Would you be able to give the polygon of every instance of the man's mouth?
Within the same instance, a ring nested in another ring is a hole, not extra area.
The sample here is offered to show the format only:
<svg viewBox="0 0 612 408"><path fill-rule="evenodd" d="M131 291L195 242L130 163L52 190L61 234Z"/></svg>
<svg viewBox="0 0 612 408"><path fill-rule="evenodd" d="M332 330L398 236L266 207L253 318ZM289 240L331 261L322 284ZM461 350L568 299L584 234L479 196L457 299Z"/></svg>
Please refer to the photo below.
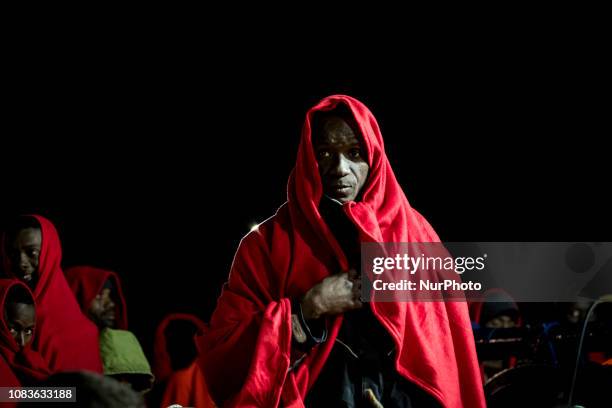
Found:
<svg viewBox="0 0 612 408"><path fill-rule="evenodd" d="M23 281L29 282L32 281L32 273L23 273L22 277Z"/></svg>
<svg viewBox="0 0 612 408"><path fill-rule="evenodd" d="M331 183L331 187L334 189L338 189L347 188L351 187L351 183L337 181Z"/></svg>
<svg viewBox="0 0 612 408"><path fill-rule="evenodd" d="M345 184L338 184L332 186L332 191L340 193L347 193L351 191L352 190L352 186Z"/></svg>
<svg viewBox="0 0 612 408"><path fill-rule="evenodd" d="M107 313L103 315L103 318L107 320L113 320L113 322L116 318L115 313L113 312L111 313Z"/></svg>

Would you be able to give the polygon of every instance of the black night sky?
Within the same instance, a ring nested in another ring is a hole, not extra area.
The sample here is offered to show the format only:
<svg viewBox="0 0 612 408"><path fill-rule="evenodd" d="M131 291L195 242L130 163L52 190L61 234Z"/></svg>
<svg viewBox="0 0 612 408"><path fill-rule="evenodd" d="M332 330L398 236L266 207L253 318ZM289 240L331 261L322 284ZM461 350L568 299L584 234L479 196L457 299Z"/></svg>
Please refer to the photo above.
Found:
<svg viewBox="0 0 612 408"><path fill-rule="evenodd" d="M121 55L105 54L104 58L93 54L73 60L59 54L20 71L10 79L4 98L7 107L0 156L3 183L1 217L34 212L47 216L58 226L64 249L64 265L89 264L117 271L123 279L131 327L148 351L156 324L167 312L192 312L208 320L240 239L253 224L270 217L286 198L286 181L293 165L304 114L309 107L328 94L347 93L366 103L379 121L390 160L411 204L428 218L443 240L454 241L611 241L609 149L602 139L611 133L600 95L605 92L598 75L550 61L511 62L502 58L483 64L465 59L453 65L437 60L417 60L400 67L357 73L341 67L293 70L290 62L263 67L253 59L204 61L178 53L165 59L153 54L130 56L126 52Z"/></svg>

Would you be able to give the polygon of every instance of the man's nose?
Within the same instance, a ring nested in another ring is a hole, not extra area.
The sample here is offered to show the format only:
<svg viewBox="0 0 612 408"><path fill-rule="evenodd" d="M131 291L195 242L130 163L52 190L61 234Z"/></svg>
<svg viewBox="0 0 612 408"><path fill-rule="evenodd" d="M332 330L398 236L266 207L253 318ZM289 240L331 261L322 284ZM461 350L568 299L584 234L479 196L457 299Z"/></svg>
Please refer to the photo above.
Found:
<svg viewBox="0 0 612 408"><path fill-rule="evenodd" d="M343 177L349 174L350 172L348 160L342 154L336 155L336 157L331 169L331 174L339 178Z"/></svg>
<svg viewBox="0 0 612 408"><path fill-rule="evenodd" d="M20 268L22 268L23 269L28 267L29 265L29 260L26 254L25 253L21 253L20 255L19 262Z"/></svg>
<svg viewBox="0 0 612 408"><path fill-rule="evenodd" d="M26 337L23 331L22 330L19 334L18 339L18 344L22 347L24 347L26 344Z"/></svg>

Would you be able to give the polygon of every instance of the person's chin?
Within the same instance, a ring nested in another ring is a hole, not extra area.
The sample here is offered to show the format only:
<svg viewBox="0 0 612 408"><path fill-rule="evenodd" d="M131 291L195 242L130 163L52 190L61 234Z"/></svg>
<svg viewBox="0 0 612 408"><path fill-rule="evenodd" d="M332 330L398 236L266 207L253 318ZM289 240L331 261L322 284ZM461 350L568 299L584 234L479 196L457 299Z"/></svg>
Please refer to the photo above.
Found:
<svg viewBox="0 0 612 408"><path fill-rule="evenodd" d="M351 200L349 198L348 196L334 195L329 195L329 197L343 204Z"/></svg>
<svg viewBox="0 0 612 408"><path fill-rule="evenodd" d="M33 277L33 274L27 273L20 273L18 276L21 281L26 282L26 283L31 281Z"/></svg>
<svg viewBox="0 0 612 408"><path fill-rule="evenodd" d="M23 282L32 289L36 286L36 280L33 275L34 274L30 275L26 274L27 275L22 275L20 279Z"/></svg>

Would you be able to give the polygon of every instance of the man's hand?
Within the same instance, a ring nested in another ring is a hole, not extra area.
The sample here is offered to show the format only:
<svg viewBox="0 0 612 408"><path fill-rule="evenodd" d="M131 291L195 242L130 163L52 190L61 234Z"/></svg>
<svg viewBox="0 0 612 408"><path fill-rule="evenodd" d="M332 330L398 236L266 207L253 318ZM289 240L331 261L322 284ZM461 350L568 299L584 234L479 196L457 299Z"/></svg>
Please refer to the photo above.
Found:
<svg viewBox="0 0 612 408"><path fill-rule="evenodd" d="M348 273L341 273L330 276L311 288L306 294L301 302L302 312L305 319L316 319L323 315L333 315L342 313L351 310L361 308L362 304L360 300L361 284L359 276L355 270L351 269Z"/></svg>

